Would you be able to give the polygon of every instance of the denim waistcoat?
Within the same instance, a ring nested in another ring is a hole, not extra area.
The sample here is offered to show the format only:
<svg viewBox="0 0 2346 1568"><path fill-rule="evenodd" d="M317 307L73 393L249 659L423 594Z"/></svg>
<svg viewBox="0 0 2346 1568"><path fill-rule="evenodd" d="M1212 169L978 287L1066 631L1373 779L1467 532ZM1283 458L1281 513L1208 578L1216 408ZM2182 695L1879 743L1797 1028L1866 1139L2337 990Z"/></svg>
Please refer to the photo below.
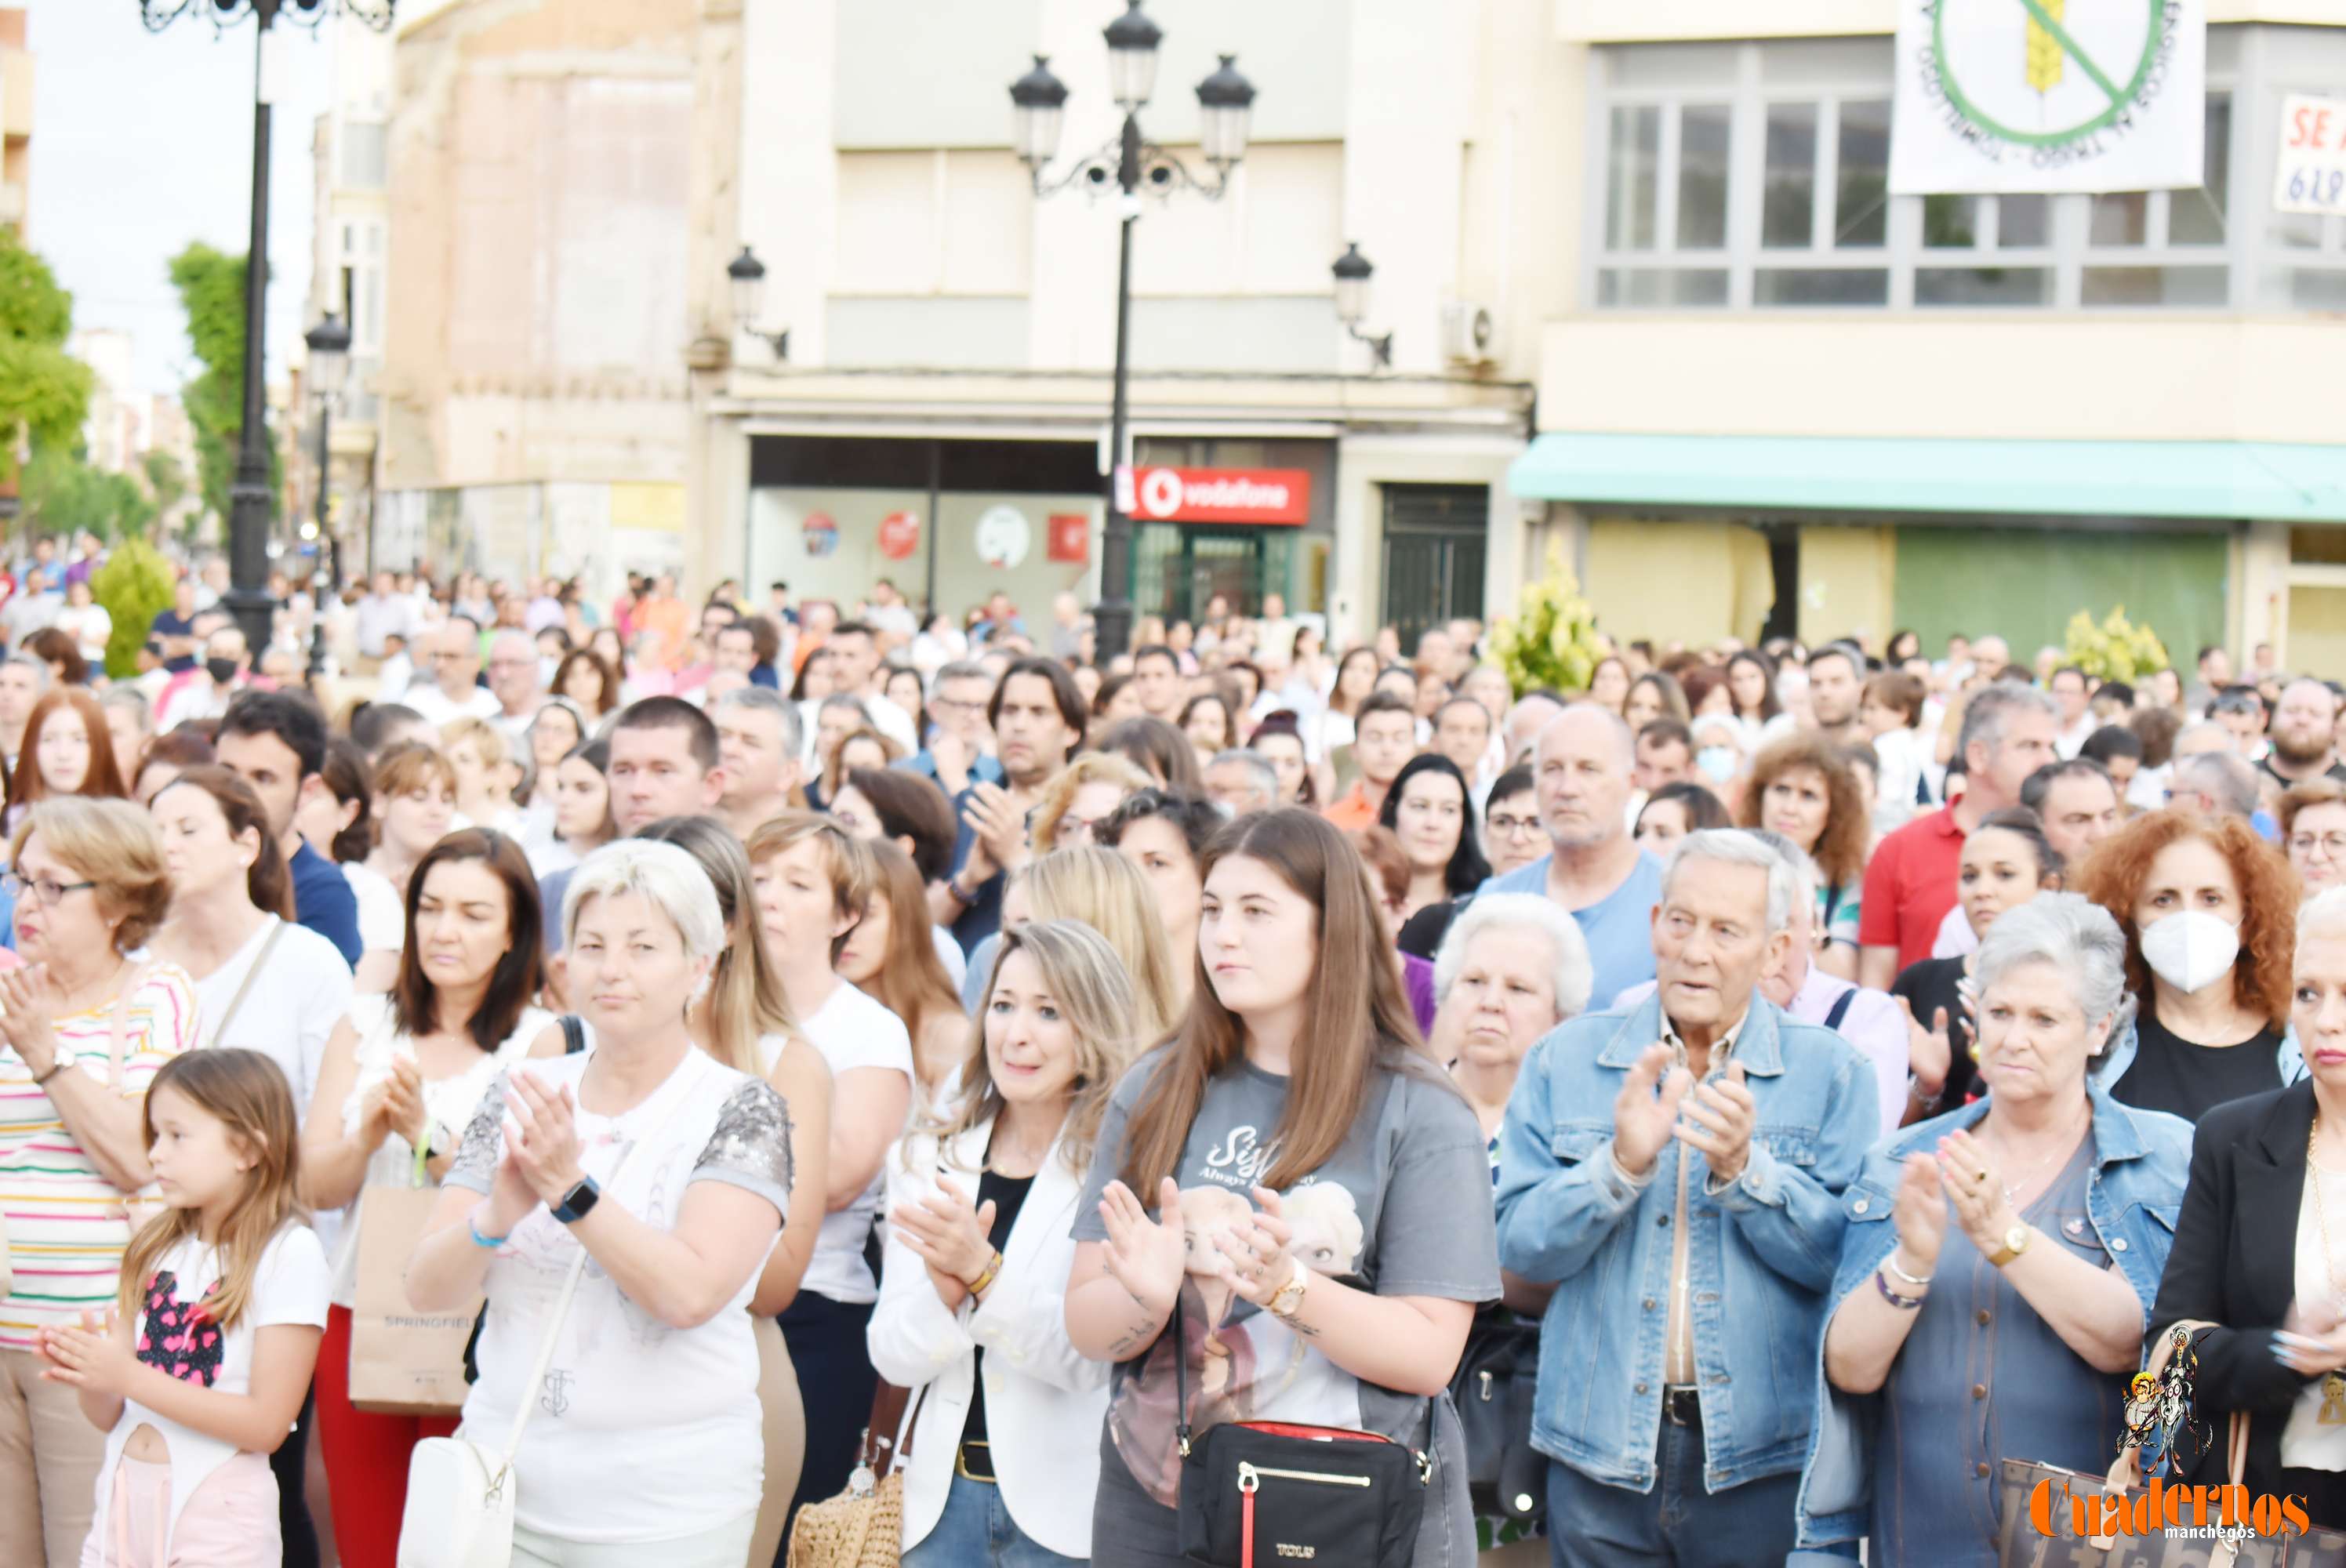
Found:
<svg viewBox="0 0 2346 1568"><path fill-rule="evenodd" d="M1610 1153L1613 1105L1637 1057L1664 1033L1658 1000L1566 1022L1534 1046L1520 1074L1503 1125L1497 1209L1502 1264L1525 1279L1557 1283L1543 1317L1532 1441L1538 1451L1601 1482L1651 1492L1662 1411L1678 1159L1688 1156L1688 1305L1709 1492L1798 1470L1813 1417L1811 1364L1846 1217L1839 1196L1880 1134L1873 1069L1838 1033L1797 1022L1755 993L1732 1052L1756 1104L1755 1127L1744 1173L1714 1196L1699 1152L1670 1140L1642 1189L1622 1180Z"/></svg>
<svg viewBox="0 0 2346 1568"><path fill-rule="evenodd" d="M2178 1116L2123 1105L2091 1078L2086 1086L2093 1106L2091 1166L2086 1188L2087 1217L2100 1243L2139 1298L2147 1323L2169 1250L2188 1174L2193 1128ZM1849 1395L1832 1388L1824 1371L1822 1333L1816 1341L1813 1377L1820 1418L1802 1475L1799 1499L1797 1547L1787 1568L1799 1568L1804 1552L1817 1552L1817 1563L1853 1555L1854 1543L1868 1532L1879 1395ZM1831 1297L1833 1310L1854 1291L1872 1288L1872 1277L1896 1250L1894 1206L1906 1156L1931 1149L1943 1135L1982 1121L1989 1106L1984 1098L1899 1131L1875 1147L1842 1196L1849 1221Z"/></svg>

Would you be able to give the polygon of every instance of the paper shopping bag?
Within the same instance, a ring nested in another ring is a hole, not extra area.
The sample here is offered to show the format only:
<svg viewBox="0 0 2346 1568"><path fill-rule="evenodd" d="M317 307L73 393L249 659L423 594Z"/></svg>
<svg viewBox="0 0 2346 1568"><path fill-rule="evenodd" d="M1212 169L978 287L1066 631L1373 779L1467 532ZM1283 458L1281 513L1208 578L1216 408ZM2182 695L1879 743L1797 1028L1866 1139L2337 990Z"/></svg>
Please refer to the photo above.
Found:
<svg viewBox="0 0 2346 1568"><path fill-rule="evenodd" d="M363 1190L359 1210L358 1266L349 1369L350 1399L356 1408L372 1412L416 1416L455 1416L468 1392L464 1375L464 1353L484 1298L477 1296L459 1308L424 1313L409 1303L403 1282L407 1265L440 1195L436 1188L372 1186Z"/></svg>

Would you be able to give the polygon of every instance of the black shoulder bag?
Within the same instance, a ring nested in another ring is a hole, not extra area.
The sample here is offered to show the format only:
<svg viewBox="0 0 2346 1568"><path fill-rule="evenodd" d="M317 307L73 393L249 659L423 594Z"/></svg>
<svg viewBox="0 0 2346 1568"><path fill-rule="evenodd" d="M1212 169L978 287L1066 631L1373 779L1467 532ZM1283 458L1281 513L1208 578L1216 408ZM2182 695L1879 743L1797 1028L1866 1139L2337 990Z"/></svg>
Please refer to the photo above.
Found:
<svg viewBox="0 0 2346 1568"><path fill-rule="evenodd" d="M1474 1320L1451 1391L1464 1436L1468 1488L1478 1514L1528 1523L1545 1515L1545 1461L1530 1444L1540 1325L1494 1302L1481 1308Z"/></svg>
<svg viewBox="0 0 2346 1568"><path fill-rule="evenodd" d="M1366 1568L1409 1568L1432 1478L1431 1458L1380 1434L1357 1430L1273 1421L1219 1423L1193 1438L1187 1396L1183 1308L1177 1294L1173 1330L1179 1451L1178 1536L1184 1556L1216 1568L1247 1568L1284 1559L1302 1559Z"/></svg>

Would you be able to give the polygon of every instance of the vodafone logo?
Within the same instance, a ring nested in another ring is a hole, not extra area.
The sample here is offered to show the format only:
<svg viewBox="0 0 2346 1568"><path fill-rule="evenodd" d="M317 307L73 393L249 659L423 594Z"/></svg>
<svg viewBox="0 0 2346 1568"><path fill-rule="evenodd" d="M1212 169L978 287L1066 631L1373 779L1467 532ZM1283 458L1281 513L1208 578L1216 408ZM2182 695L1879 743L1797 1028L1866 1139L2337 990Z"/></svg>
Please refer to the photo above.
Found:
<svg viewBox="0 0 2346 1568"><path fill-rule="evenodd" d="M1152 466L1137 470L1133 491L1136 516L1153 521L1211 521L1286 524L1299 524L1308 520L1311 474L1301 470L1202 470Z"/></svg>

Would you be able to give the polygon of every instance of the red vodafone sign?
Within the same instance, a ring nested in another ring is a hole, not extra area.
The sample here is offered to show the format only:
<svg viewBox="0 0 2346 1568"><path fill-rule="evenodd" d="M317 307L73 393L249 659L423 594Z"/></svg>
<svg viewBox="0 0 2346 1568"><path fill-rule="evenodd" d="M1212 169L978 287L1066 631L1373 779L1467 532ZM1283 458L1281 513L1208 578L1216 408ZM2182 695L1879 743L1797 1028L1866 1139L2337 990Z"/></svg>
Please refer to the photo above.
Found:
<svg viewBox="0 0 2346 1568"><path fill-rule="evenodd" d="M1300 524L1307 520L1310 499L1310 473L1300 470L1197 469L1148 466L1135 471L1133 515L1145 520Z"/></svg>

